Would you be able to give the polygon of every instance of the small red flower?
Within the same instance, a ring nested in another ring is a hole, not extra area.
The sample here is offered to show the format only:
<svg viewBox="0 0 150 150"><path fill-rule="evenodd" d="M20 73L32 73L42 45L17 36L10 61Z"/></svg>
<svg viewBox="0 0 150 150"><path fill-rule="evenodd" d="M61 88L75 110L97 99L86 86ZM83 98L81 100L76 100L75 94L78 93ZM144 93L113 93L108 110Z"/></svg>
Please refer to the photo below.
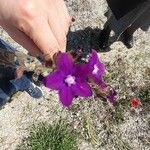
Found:
<svg viewBox="0 0 150 150"><path fill-rule="evenodd" d="M139 100L135 98L132 98L131 101L131 106L135 107L137 107L135 108L140 107L141 104Z"/></svg>

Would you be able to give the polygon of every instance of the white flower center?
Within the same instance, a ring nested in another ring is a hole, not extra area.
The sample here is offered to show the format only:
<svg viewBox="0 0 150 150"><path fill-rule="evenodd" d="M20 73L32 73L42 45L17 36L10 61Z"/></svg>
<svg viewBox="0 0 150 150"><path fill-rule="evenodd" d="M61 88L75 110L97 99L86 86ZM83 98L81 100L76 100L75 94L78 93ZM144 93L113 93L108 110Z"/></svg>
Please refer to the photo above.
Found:
<svg viewBox="0 0 150 150"><path fill-rule="evenodd" d="M75 77L71 75L68 75L66 79L65 78L65 82L69 85L68 86L74 85L76 82L75 81Z"/></svg>
<svg viewBox="0 0 150 150"><path fill-rule="evenodd" d="M94 70L93 68L92 74L97 74L99 70L98 66L95 64L94 66Z"/></svg>

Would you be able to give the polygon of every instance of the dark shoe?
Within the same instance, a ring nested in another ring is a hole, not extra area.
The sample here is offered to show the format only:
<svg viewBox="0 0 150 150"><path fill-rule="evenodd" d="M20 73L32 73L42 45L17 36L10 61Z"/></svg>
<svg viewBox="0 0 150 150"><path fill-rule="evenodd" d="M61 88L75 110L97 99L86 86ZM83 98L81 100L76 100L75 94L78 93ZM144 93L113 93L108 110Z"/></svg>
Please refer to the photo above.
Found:
<svg viewBox="0 0 150 150"><path fill-rule="evenodd" d="M26 91L31 97L36 98L41 98L43 94L42 93L42 92L38 86L36 86L32 81L31 83L31 79L30 81L24 74L21 78L12 80L10 82L15 86L18 91Z"/></svg>
<svg viewBox="0 0 150 150"><path fill-rule="evenodd" d="M127 48L129 49L133 47L134 45L133 35L131 35L127 33L126 34L126 30L123 34L123 41L122 41Z"/></svg>
<svg viewBox="0 0 150 150"><path fill-rule="evenodd" d="M14 79L14 73L16 69L16 63L18 66L18 62L13 63L13 66L15 70L11 70L12 65L11 61L12 62L14 62L14 59L8 59L11 54L14 54L13 56L16 54L13 53L17 50L15 49L5 42L6 41L0 40L0 48L2 48L4 53L4 58L5 59L0 58L0 64L2 67L0 69L0 87L8 97L11 97L15 92L20 91L25 91L30 95L35 98L39 98L42 97L42 92L38 87L34 85L30 79L28 79L24 74L21 78L17 79ZM4 100L5 101L3 97L1 99L1 94L0 96L1 102L2 104ZM11 66L10 68L6 68L6 64L9 66ZM10 63L7 64L7 62L11 62ZM4 64L4 60L6 60L5 62ZM0 53L1 54L3 54L3 53ZM1 64L2 61L2 66ZM9 53L10 55L8 55Z"/></svg>
<svg viewBox="0 0 150 150"><path fill-rule="evenodd" d="M29 80L31 80L37 87L38 85L38 87L42 85L42 83L44 76L41 74L36 74L35 72L31 71L26 71L25 69L24 74Z"/></svg>
<svg viewBox="0 0 150 150"><path fill-rule="evenodd" d="M25 90L31 97L36 98L41 98L43 95L41 89L36 86L35 84L31 82L29 87Z"/></svg>
<svg viewBox="0 0 150 150"><path fill-rule="evenodd" d="M10 97L1 89L0 90L0 108L3 106L9 101Z"/></svg>
<svg viewBox="0 0 150 150"><path fill-rule="evenodd" d="M1 79L0 90L0 108L6 104L6 103L11 101L11 98L16 92L21 91L26 91L31 97L36 98L41 98L42 96L42 91L32 82L31 82L25 75L20 78L21 79L16 79L10 80L6 78L5 77L2 81Z"/></svg>

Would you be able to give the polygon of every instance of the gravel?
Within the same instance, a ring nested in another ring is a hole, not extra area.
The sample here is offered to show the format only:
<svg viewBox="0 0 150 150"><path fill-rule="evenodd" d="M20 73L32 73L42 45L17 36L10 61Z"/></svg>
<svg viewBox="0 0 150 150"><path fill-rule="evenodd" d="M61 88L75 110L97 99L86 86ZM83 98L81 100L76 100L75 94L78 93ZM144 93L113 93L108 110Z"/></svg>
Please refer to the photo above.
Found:
<svg viewBox="0 0 150 150"><path fill-rule="evenodd" d="M106 150L110 149L119 150L127 149L138 150L146 150L150 149L150 125L149 102L145 105L144 101L140 99L143 104L140 111L130 107L130 98L137 96L141 89L150 86L150 37L150 30L146 34L140 30L138 30L135 35L135 47L129 50L120 42L114 43L111 47L112 51L105 53L100 53L100 57L106 65L107 70L105 75L107 82L117 89L118 95L118 101L120 105L118 112L122 114L119 119L123 118L122 122L116 124L112 114L115 110L115 108L102 101L98 97L94 96L91 98L85 99L77 98L71 108L67 109L62 107L58 100L57 93L42 87L44 93L44 97L38 100L33 99L26 93L19 93L14 96L12 102L7 104L4 108L0 110L0 150L15 150L16 146L19 145L24 137L28 136L28 128L33 124L41 122L48 122L52 124L61 119L69 123L81 136L79 139L79 150ZM83 29L89 26L93 28L97 27L102 28L106 19L103 15L107 6L104 0L66 0L70 13L76 17L76 21L71 28L72 31ZM1 28L0 30L0 37L7 41L21 51L25 52L25 50L11 39Z"/></svg>

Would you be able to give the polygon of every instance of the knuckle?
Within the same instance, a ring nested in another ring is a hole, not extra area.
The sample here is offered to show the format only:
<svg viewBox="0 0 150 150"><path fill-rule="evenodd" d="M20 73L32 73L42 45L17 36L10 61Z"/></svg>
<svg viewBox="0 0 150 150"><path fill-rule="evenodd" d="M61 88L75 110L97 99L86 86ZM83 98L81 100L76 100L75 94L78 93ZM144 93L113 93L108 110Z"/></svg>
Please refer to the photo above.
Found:
<svg viewBox="0 0 150 150"><path fill-rule="evenodd" d="M30 0L22 0L24 1L20 1L19 5L18 3L19 7L18 5L20 16L21 14L21 17L28 19L34 18L35 14L34 11L34 7Z"/></svg>
<svg viewBox="0 0 150 150"><path fill-rule="evenodd" d="M19 29L20 30L26 33L27 34L32 34L29 32L32 32L34 19L35 17L34 9L30 0L24 0L20 1L18 5L19 5L18 8L19 9L18 14L19 12L18 18L16 22L16 24Z"/></svg>
<svg viewBox="0 0 150 150"><path fill-rule="evenodd" d="M28 22L24 20L20 20L17 25L17 26L19 30L24 32L28 35L31 34L31 26Z"/></svg>

